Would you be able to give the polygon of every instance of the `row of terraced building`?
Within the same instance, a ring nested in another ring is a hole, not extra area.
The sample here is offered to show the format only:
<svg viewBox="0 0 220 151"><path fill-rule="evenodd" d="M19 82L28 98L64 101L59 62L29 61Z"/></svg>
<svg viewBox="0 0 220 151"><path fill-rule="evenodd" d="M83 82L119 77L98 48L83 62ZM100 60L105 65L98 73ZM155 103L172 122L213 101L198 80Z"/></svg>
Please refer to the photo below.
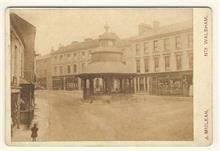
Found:
<svg viewBox="0 0 220 151"><path fill-rule="evenodd" d="M143 23L138 26L138 31L137 35L125 39L121 39L114 32L108 32L107 37L116 41L115 45L122 53L121 61L128 67L130 72L135 73L134 81L132 84L134 89L134 93L144 93L152 95L166 95L189 96L193 96L193 29L192 20L164 26L160 26L160 22L154 21L152 25ZM62 90L82 90L83 85L78 75L88 71L88 65L91 61L91 54L96 51L100 44L99 42L99 38L88 38L81 42L75 41L65 46L61 46L56 50L52 49L49 54L38 57L36 61L37 85L38 83L39 88L45 89ZM97 79L94 82L94 89L101 89L102 87L101 81ZM105 26L106 30L110 27ZM111 46L111 43L107 44Z"/></svg>

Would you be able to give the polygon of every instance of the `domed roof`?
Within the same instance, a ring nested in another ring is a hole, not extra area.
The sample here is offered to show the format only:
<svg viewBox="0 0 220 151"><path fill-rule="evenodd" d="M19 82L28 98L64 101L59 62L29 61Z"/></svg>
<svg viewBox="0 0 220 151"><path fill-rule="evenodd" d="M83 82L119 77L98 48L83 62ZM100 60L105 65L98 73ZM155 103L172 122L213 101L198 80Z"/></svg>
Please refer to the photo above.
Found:
<svg viewBox="0 0 220 151"><path fill-rule="evenodd" d="M105 28L105 32L99 36L99 40L118 40L119 38L115 33L107 31L109 30L109 26L107 25L103 28Z"/></svg>
<svg viewBox="0 0 220 151"><path fill-rule="evenodd" d="M120 38L114 33L112 32L106 32L101 35L99 37L100 40L105 40L105 39L109 40L113 39L111 40L116 40Z"/></svg>

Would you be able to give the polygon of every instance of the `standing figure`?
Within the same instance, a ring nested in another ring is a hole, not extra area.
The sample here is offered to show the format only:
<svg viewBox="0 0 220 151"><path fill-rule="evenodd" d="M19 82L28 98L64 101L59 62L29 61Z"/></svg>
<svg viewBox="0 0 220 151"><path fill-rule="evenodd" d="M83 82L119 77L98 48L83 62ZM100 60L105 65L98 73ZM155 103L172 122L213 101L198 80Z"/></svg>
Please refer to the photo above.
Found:
<svg viewBox="0 0 220 151"><path fill-rule="evenodd" d="M32 141L36 141L36 139L38 136L38 130L36 122L33 127L31 129L31 133Z"/></svg>

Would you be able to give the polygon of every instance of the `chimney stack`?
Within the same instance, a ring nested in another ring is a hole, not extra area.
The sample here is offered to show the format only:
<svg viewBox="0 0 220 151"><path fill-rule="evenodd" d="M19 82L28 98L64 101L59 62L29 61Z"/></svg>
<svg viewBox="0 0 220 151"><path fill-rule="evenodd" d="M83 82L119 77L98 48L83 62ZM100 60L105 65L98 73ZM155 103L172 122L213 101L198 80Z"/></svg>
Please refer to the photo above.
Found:
<svg viewBox="0 0 220 151"><path fill-rule="evenodd" d="M139 35L147 34L151 32L152 31L152 27L148 24L143 23L139 24L138 28L139 32Z"/></svg>

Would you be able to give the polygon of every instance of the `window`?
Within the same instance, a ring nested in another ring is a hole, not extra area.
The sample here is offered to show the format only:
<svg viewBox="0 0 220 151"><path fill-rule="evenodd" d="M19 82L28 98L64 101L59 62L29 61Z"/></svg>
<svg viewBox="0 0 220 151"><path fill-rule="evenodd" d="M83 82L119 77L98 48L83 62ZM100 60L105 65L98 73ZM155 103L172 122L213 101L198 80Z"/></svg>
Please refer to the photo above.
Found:
<svg viewBox="0 0 220 151"><path fill-rule="evenodd" d="M71 54L67 54L67 56L66 54L67 58L70 58Z"/></svg>
<svg viewBox="0 0 220 151"><path fill-rule="evenodd" d="M77 73L77 66L78 65L74 64L74 73Z"/></svg>
<svg viewBox="0 0 220 151"><path fill-rule="evenodd" d="M181 54L177 54L176 57L176 62L177 70L181 70L182 68L182 58Z"/></svg>
<svg viewBox="0 0 220 151"><path fill-rule="evenodd" d="M164 49L165 51L170 49L170 42L168 38L167 38L165 39L164 40Z"/></svg>
<svg viewBox="0 0 220 151"><path fill-rule="evenodd" d="M60 55L60 60L62 60L63 56L64 55Z"/></svg>
<svg viewBox="0 0 220 151"><path fill-rule="evenodd" d="M60 74L63 74L63 68L64 67L60 66Z"/></svg>
<svg viewBox="0 0 220 151"><path fill-rule="evenodd" d="M193 69L193 54L191 53L189 53L189 68L192 69Z"/></svg>
<svg viewBox="0 0 220 151"><path fill-rule="evenodd" d="M83 57L85 56L85 52L83 50L81 54L82 54L82 58Z"/></svg>
<svg viewBox="0 0 220 151"><path fill-rule="evenodd" d="M82 63L82 72L86 71L85 70L85 63Z"/></svg>
<svg viewBox="0 0 220 151"><path fill-rule="evenodd" d="M14 47L14 76L16 76L17 72L17 63L18 49L16 45Z"/></svg>
<svg viewBox="0 0 220 151"><path fill-rule="evenodd" d="M145 54L148 53L148 42L144 42L144 52Z"/></svg>
<svg viewBox="0 0 220 151"><path fill-rule="evenodd" d="M69 65L67 65L67 73L70 73L71 71L71 66Z"/></svg>
<svg viewBox="0 0 220 151"><path fill-rule="evenodd" d="M166 56L164 57L165 61L165 71L169 71L170 65L170 56Z"/></svg>
<svg viewBox="0 0 220 151"><path fill-rule="evenodd" d="M148 57L144 59L145 72L149 72L149 61Z"/></svg>
<svg viewBox="0 0 220 151"><path fill-rule="evenodd" d="M158 51L159 45L158 44L158 40L154 40L153 45L154 46L154 50L155 52Z"/></svg>
<svg viewBox="0 0 220 151"><path fill-rule="evenodd" d="M175 40L176 42L176 49L180 49L181 47L181 37L180 36L176 36Z"/></svg>
<svg viewBox="0 0 220 151"><path fill-rule="evenodd" d="M75 52L73 55L75 59L77 55L77 54Z"/></svg>
<svg viewBox="0 0 220 151"><path fill-rule="evenodd" d="M136 55L140 55L140 44L136 44L135 47L136 51Z"/></svg>
<svg viewBox="0 0 220 151"><path fill-rule="evenodd" d="M136 72L139 73L140 73L140 60L136 60Z"/></svg>
<svg viewBox="0 0 220 151"><path fill-rule="evenodd" d="M54 61L58 60L57 59L57 56L54 56Z"/></svg>
<svg viewBox="0 0 220 151"><path fill-rule="evenodd" d="M192 34L189 34L188 37L188 47L191 48L192 48L193 44L193 38Z"/></svg>
<svg viewBox="0 0 220 151"><path fill-rule="evenodd" d="M158 57L154 57L154 68L155 72L158 72L159 70L159 57L157 56Z"/></svg>
<svg viewBox="0 0 220 151"><path fill-rule="evenodd" d="M54 67L54 74L58 73L57 72L57 67Z"/></svg>

